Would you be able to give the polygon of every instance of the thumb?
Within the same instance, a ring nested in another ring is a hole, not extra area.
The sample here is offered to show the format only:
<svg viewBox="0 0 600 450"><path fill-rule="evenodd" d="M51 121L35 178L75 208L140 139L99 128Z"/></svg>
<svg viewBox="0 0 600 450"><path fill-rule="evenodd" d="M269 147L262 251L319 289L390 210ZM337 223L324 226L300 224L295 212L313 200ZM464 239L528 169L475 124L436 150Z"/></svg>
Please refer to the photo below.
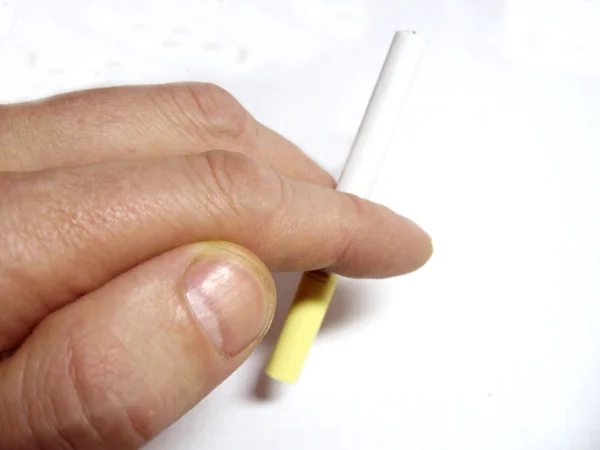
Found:
<svg viewBox="0 0 600 450"><path fill-rule="evenodd" d="M139 447L189 410L242 363L265 333L271 321L275 303L274 284L269 272L258 258L243 248L227 243L213 242L182 247L148 261L115 279L96 291L48 316L36 329L14 355L0 364L0 448L20 449L45 448L127 449Z"/></svg>

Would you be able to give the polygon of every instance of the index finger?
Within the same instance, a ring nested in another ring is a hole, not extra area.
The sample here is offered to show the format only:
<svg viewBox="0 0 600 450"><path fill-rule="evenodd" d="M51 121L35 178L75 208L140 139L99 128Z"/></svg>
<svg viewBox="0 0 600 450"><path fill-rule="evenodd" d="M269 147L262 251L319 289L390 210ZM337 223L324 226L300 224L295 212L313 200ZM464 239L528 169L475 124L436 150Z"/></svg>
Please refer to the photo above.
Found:
<svg viewBox="0 0 600 450"><path fill-rule="evenodd" d="M260 257L272 271L303 271L324 268L352 277L388 277L413 271L425 263L432 252L430 238L415 224L380 205L310 183L285 178L271 168L241 155L225 152L210 152L193 157L115 163L3 177L8 189L1 189L0 216L5 222L0 244L5 250L0 256L0 345L20 339L48 313L98 287L137 264L173 248L199 241L227 241L244 246Z"/></svg>

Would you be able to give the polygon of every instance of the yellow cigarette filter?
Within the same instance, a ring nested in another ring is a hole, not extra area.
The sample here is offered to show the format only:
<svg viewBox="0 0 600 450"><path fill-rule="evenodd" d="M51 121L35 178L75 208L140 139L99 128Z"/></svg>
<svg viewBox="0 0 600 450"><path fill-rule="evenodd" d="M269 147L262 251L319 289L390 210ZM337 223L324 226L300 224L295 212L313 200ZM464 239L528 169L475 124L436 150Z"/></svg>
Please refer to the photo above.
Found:
<svg viewBox="0 0 600 450"><path fill-rule="evenodd" d="M297 381L310 349L317 335L335 290L337 277L323 271L313 271L304 273L275 348L265 372L270 376L280 382L293 383Z"/></svg>

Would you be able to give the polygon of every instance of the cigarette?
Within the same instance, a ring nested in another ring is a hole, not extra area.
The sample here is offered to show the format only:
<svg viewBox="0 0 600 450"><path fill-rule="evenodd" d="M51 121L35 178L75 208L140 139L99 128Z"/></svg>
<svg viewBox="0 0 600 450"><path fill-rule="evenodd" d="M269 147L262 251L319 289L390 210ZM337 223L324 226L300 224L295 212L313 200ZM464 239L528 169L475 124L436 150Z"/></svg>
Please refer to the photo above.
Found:
<svg viewBox="0 0 600 450"><path fill-rule="evenodd" d="M396 129L426 44L425 40L412 31L400 31L395 33L394 37L338 184L337 190L369 199L391 140ZM298 380L306 359L320 328L334 293L337 280L337 276L321 270L304 273L275 348L266 369L267 375L276 380L287 383L294 383Z"/></svg>

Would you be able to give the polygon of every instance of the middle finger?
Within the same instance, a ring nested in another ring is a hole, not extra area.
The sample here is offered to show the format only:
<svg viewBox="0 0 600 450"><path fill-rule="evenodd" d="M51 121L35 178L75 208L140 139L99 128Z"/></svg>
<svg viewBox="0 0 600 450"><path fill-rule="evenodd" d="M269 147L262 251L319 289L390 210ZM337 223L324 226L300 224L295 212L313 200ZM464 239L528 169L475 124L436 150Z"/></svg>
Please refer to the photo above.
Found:
<svg viewBox="0 0 600 450"><path fill-rule="evenodd" d="M203 83L179 83L166 85L117 87L75 92L54 97L41 101L0 107L0 171L26 171L91 164L112 161L194 154L216 149L238 152L260 159L287 177L330 187L335 184L331 176L308 157L296 146L256 120L227 92L215 85Z"/></svg>

